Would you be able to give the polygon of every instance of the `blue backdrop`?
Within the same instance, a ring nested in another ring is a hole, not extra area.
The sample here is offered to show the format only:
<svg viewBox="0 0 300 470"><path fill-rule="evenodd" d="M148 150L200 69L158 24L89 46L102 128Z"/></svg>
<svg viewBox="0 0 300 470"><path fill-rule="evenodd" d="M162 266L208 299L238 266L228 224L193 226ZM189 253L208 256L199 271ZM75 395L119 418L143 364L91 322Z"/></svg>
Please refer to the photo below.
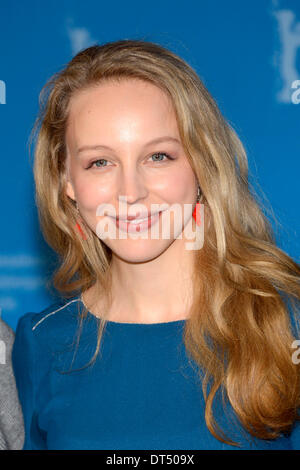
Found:
<svg viewBox="0 0 300 470"><path fill-rule="evenodd" d="M229 0L161 1L102 2L98 0L67 0L40 2L36 0L21 1L1 2L0 58L1 200L0 290L0 305L2 318L15 330L18 318L28 311L40 311L56 299L47 289L45 283L52 275L56 259L52 251L46 244L40 232L35 204L32 165L29 155L28 138L38 110L38 95L47 79L66 64L78 51L93 44L122 39L140 39L157 42L177 53L192 65L216 100L223 114L238 133L248 153L251 182L267 206L272 207L279 224L272 222L279 246L299 262L299 181L300 55L300 0L255 0L249 1Z"/></svg>

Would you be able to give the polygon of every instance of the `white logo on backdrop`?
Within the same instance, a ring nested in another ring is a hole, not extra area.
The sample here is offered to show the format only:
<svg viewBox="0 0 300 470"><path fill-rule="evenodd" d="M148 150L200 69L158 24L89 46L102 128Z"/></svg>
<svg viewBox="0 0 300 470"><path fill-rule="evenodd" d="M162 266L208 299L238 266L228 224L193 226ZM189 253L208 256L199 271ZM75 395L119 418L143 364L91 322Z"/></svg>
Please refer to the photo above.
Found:
<svg viewBox="0 0 300 470"><path fill-rule="evenodd" d="M68 17L67 24L67 32L71 45L72 56L76 55L79 51L91 46L97 42L97 40L93 39L90 34L87 28L83 27L75 27L73 24L73 19Z"/></svg>
<svg viewBox="0 0 300 470"><path fill-rule="evenodd" d="M33 256L29 254L15 254L11 255L5 254L0 254L0 314L5 313L11 315L20 314L22 311L22 305L19 305L18 298L21 290L25 293L28 292L40 290L45 286L47 279L40 275L35 270L44 264L45 260L41 257Z"/></svg>
<svg viewBox="0 0 300 470"><path fill-rule="evenodd" d="M300 73L297 69L297 52L300 51L300 21L297 21L295 15L292 10L277 10L272 13L276 19L281 47L280 54L276 60L275 58L276 65L279 69L282 82L282 89L278 92L277 97L278 101L284 103L291 103L298 104L300 101Z"/></svg>

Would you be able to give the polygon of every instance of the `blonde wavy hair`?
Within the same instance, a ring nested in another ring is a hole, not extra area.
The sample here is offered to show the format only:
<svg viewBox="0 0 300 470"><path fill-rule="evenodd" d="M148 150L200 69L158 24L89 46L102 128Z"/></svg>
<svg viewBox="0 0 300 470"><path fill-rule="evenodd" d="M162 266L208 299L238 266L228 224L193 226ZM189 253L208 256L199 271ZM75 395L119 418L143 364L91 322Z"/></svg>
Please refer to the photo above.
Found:
<svg viewBox="0 0 300 470"><path fill-rule="evenodd" d="M227 397L242 426L253 436L262 439L275 439L282 433L289 433L298 417L300 401L300 382L299 365L292 361L292 343L299 335L298 304L300 297L300 265L276 246L275 237L269 221L263 211L261 202L248 181L248 165L246 152L236 133L222 115L216 103L192 67L174 53L157 44L140 40L121 40L100 45L95 45L79 52L63 69L48 80L40 93L40 111L33 128L31 138L35 140L34 169L36 200L41 228L46 241L59 256L59 262L51 280L55 288L65 299L98 284L98 296L106 292L106 305L99 320L97 346L91 362L96 358L106 323L106 313L111 303L111 251L81 219L87 239L81 237L75 226L78 216L74 202L66 194L66 159L65 132L68 118L70 98L76 93L108 81L140 79L160 87L172 100L183 146L202 191L202 202L211 222L205 229L204 247L196 253L194 275L194 299L184 330L185 349L199 367L205 404L205 418L208 429L220 441L233 445L239 445L226 436L215 421L213 414L213 401L218 391ZM88 313L85 307L81 319Z"/></svg>

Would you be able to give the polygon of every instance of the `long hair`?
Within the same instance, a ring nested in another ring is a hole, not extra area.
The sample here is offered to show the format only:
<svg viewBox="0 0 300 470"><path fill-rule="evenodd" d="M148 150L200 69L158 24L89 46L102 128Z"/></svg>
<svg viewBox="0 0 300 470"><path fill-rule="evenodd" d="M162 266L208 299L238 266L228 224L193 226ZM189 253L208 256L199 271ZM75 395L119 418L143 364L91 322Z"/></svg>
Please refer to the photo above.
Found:
<svg viewBox="0 0 300 470"><path fill-rule="evenodd" d="M46 241L59 256L59 262L52 279L54 287L65 299L98 283L99 295L105 291L107 304L99 323L97 346L92 361L97 356L106 322L105 315L111 301L111 251L82 220L87 239L82 238L74 226L78 217L74 203L66 194L66 157L65 134L69 112L70 99L75 93L108 81L139 79L152 83L165 92L173 103L181 139L187 156L201 188L202 202L211 222L205 229L204 246L196 253L193 279L194 295L189 317L186 322L183 336L186 350L199 367L205 404L205 419L209 430L217 439L228 444L239 445L224 434L217 424L213 414L213 401L219 391L226 396L244 429L257 438L274 440L282 433L289 433L298 417L300 401L300 382L299 365L292 360L292 344L299 332L298 313L300 266L276 245L274 232L259 200L248 180L248 165L246 151L236 133L222 115L215 101L191 66L171 51L157 44L140 40L121 40L101 45L95 45L79 52L62 70L51 77L42 89L40 96L40 111L32 132L32 137L36 137L34 160L34 174L36 189L36 202L41 228ZM87 307L81 316L87 315Z"/></svg>

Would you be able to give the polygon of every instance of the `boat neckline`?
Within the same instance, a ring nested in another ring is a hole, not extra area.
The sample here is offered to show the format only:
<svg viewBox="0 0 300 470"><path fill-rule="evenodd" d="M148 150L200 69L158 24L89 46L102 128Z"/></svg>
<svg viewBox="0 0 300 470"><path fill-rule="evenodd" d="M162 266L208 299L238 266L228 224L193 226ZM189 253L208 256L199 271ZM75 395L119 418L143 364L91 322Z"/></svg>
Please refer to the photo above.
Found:
<svg viewBox="0 0 300 470"><path fill-rule="evenodd" d="M165 322L144 323L130 322L120 322L109 320L105 320L106 323L109 324L115 325L142 326L148 327L153 326L160 326L171 325L169 326L175 325L179 325L185 323L187 319L181 319L179 320L173 320ZM83 300L82 295L80 295L78 299L87 310L87 313L97 320L101 320L101 318L97 316L90 311L85 304Z"/></svg>

